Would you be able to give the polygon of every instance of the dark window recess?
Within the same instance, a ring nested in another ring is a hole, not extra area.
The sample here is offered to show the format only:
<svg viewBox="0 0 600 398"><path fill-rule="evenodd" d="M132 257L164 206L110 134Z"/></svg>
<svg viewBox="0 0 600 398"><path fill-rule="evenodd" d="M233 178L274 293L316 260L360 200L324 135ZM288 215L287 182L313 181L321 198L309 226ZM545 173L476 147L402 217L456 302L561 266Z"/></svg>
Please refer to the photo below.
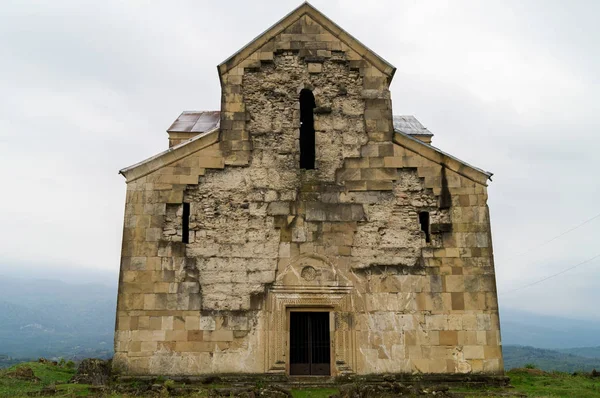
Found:
<svg viewBox="0 0 600 398"><path fill-rule="evenodd" d="M427 243L431 242L430 229L430 221L429 212L420 212L419 215L419 221L421 229L425 234L426 236L426 241Z"/></svg>
<svg viewBox="0 0 600 398"><path fill-rule="evenodd" d="M190 208L190 204L188 203L183 203L182 225L182 242L187 244L188 242L189 244L189 230Z"/></svg>
<svg viewBox="0 0 600 398"><path fill-rule="evenodd" d="M307 169L315 169L315 140L314 117L314 109L316 105L314 96L310 89L301 89L299 101L300 103L300 168Z"/></svg>

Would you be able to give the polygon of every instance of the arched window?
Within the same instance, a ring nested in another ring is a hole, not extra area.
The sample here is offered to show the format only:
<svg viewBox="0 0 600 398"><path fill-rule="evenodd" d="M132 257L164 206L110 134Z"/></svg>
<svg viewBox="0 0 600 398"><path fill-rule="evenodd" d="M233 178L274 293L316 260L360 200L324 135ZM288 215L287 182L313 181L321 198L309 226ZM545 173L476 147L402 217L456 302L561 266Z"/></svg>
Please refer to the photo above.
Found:
<svg viewBox="0 0 600 398"><path fill-rule="evenodd" d="M300 168L307 169L315 169L315 135L313 110L316 105L314 96L311 90L307 89L301 89L299 100L300 102Z"/></svg>

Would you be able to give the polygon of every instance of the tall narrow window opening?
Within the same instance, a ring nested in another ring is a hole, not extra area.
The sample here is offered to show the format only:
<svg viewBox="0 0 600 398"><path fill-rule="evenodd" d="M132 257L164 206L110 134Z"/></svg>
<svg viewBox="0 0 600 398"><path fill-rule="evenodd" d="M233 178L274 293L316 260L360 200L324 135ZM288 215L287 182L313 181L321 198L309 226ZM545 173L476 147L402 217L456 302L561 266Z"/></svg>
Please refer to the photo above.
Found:
<svg viewBox="0 0 600 398"><path fill-rule="evenodd" d="M300 104L300 168L307 169L315 169L315 141L314 118L313 111L316 105L314 96L311 90L307 89L301 89L299 100Z"/></svg>
<svg viewBox="0 0 600 398"><path fill-rule="evenodd" d="M421 229L425 234L427 243L431 242L430 229L430 221L429 212L424 211L419 213L419 221Z"/></svg>
<svg viewBox="0 0 600 398"><path fill-rule="evenodd" d="M190 208L190 204L188 203L183 203L182 225L182 242L187 244L188 242L189 244L189 228Z"/></svg>

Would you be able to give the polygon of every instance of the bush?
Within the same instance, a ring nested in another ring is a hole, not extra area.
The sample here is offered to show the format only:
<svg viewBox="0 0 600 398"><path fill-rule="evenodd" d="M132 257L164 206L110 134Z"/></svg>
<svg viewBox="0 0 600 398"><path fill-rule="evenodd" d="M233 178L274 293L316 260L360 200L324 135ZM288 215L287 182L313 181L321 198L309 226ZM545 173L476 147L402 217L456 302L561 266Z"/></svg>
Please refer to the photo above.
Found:
<svg viewBox="0 0 600 398"><path fill-rule="evenodd" d="M176 385L175 384L174 380L168 379L164 381L164 387L168 388L172 388Z"/></svg>
<svg viewBox="0 0 600 398"><path fill-rule="evenodd" d="M527 369L535 369L538 367L534 364L532 363L528 363L523 366Z"/></svg>

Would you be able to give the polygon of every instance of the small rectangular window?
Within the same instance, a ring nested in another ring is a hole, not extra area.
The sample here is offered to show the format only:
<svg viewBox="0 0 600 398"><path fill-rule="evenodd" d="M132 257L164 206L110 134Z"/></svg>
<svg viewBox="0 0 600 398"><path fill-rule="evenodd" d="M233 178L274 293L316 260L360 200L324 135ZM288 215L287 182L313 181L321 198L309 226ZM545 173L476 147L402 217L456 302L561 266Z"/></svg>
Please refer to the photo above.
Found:
<svg viewBox="0 0 600 398"><path fill-rule="evenodd" d="M190 208L190 204L188 203L183 203L182 225L182 242L187 244L188 242L189 244L189 228Z"/></svg>
<svg viewBox="0 0 600 398"><path fill-rule="evenodd" d="M419 215L419 221L421 229L425 234L426 238L426 242L429 243L431 242L430 229L430 223L429 212L420 212Z"/></svg>

